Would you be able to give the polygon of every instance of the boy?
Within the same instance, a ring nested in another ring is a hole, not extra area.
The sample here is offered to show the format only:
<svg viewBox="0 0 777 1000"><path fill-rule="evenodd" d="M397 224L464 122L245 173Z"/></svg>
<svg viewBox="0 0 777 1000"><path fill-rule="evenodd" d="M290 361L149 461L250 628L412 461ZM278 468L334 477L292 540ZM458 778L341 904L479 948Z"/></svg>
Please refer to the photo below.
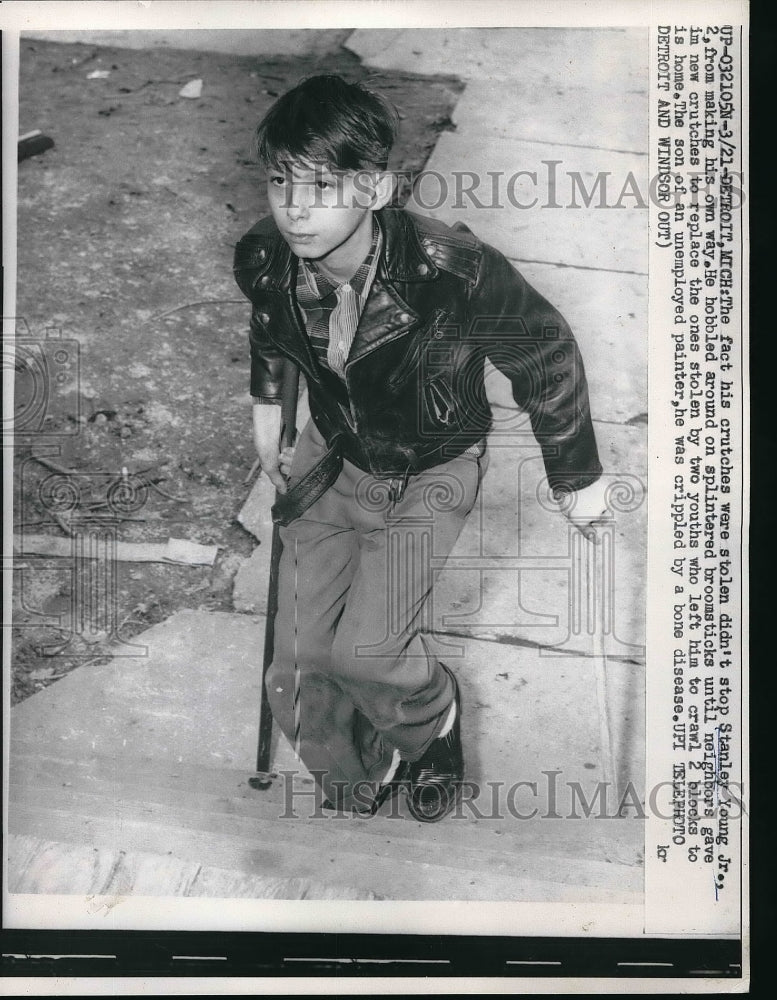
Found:
<svg viewBox="0 0 777 1000"><path fill-rule="evenodd" d="M492 422L483 382L486 356L511 380L515 401L527 412L543 453L549 485L559 495L576 492L575 523L594 522L604 511L599 462L582 363L566 321L498 253L468 232L389 207L394 177L385 169L398 126L396 113L378 96L331 75L307 79L277 101L257 128L257 152L266 174L271 215L252 228L236 246L235 279L252 304L250 335L254 439L263 469L281 495L274 509L284 547L280 568L274 655L266 680L273 715L323 789L327 806L370 814L400 788L406 788L410 813L421 822L438 821L454 807L460 792L464 764L460 736L462 707L455 676L435 655L433 636L422 630L422 613L441 561L449 554L474 503L487 463L485 439ZM281 398L284 358L297 365L307 380L311 417L294 449L279 451Z"/></svg>

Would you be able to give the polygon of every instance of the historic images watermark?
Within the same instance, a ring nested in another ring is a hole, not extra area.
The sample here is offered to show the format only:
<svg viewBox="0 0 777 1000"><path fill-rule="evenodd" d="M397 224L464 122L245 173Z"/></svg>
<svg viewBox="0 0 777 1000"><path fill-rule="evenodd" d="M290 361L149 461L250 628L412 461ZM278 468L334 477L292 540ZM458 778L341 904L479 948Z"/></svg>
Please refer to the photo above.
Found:
<svg viewBox="0 0 777 1000"><path fill-rule="evenodd" d="M659 139L658 169L650 178L639 177L631 170L621 174L609 169L581 170L560 159L543 158L516 171L454 169L445 173L426 168L417 171L389 170L397 192L411 197L416 207L429 212L442 208L488 210L513 209L519 210L646 209L650 206L672 207L690 195L700 197L703 204L716 205L719 198L729 201L728 209L739 210L745 202L742 172L727 170L723 193L718 188L719 160L703 155L712 142L702 125L689 146L689 158L680 170L672 163L667 140ZM355 205L370 208L375 196L375 171L363 170L348 173L349 184L344 183L346 173L322 162L305 163L304 180L297 175L299 165L291 161L283 165L284 191L283 207L334 208ZM695 91L688 94L688 107L698 110L706 98Z"/></svg>
<svg viewBox="0 0 777 1000"><path fill-rule="evenodd" d="M585 783L564 777L562 769L547 769L530 778L489 780L462 780L455 790L439 786L438 795L455 797L455 805L446 820L588 820L645 820L649 815L672 821L671 845L681 848L689 837L706 838L705 827L715 822L717 834L708 846L725 847L732 834L727 825L740 820L744 812L744 788L740 783L729 782L726 758L710 746L708 769L696 780L677 779L658 783L641 795L631 781L622 788L603 780ZM337 809L324 797L321 787L326 771L310 771L313 779L295 770L287 769L277 772L284 792L281 819L357 819L368 813L380 786L367 780L349 788L351 806ZM381 818L400 819L405 817L400 794L392 797L381 809ZM334 781L329 785L335 792L341 783L344 792L347 783ZM695 854L699 845L693 844Z"/></svg>

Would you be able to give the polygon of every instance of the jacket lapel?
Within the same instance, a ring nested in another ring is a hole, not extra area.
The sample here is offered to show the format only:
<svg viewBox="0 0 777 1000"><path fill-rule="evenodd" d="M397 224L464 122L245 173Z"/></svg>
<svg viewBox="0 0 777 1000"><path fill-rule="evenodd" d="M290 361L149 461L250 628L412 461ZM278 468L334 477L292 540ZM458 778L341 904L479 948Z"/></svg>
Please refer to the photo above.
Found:
<svg viewBox="0 0 777 1000"><path fill-rule="evenodd" d="M376 277L364 308L349 356L347 364L360 360L373 350L408 333L419 320L419 315L400 294L397 286L429 281L437 277L437 268L422 247L413 221L403 210L387 209L376 214L383 236L383 247Z"/></svg>
<svg viewBox="0 0 777 1000"><path fill-rule="evenodd" d="M376 214L383 233L383 246L376 276L364 307L349 355L346 367L361 359L375 349L408 333L419 320L419 315L400 294L396 284L423 282L436 278L437 268L422 247L413 221L402 209L385 209ZM267 252L263 258L254 279L254 288L272 295L273 309L283 310L285 322L278 322L278 316L268 317L267 334L306 374L320 382L318 364L298 313L295 294L297 261L275 227L266 242ZM282 340L277 334L282 331Z"/></svg>
<svg viewBox="0 0 777 1000"><path fill-rule="evenodd" d="M401 298L393 287L376 276L361 315L348 358L346 368L377 348L406 334L419 319L419 315Z"/></svg>

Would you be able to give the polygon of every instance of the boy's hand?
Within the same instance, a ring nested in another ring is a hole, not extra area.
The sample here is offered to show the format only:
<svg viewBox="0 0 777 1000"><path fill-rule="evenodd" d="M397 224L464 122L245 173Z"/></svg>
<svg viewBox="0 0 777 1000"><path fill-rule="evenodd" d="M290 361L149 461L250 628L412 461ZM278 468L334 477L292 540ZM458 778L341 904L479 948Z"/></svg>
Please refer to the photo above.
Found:
<svg viewBox="0 0 777 1000"><path fill-rule="evenodd" d="M280 494L286 493L287 488L284 476L290 464L285 461L281 464L280 440L281 430L281 407L273 404L254 403L252 412L253 424L253 438L255 447L261 463L262 470L268 477ZM289 451L294 449L284 449L284 456Z"/></svg>
<svg viewBox="0 0 777 1000"><path fill-rule="evenodd" d="M284 477L289 478L290 473L295 451L295 447L285 447L280 453L279 460L280 470Z"/></svg>
<svg viewBox="0 0 777 1000"><path fill-rule="evenodd" d="M587 538L595 543L599 542L600 538L597 528L613 520L613 516L606 502L606 482L602 476L597 481L585 488L575 492L569 500L569 506L564 506L563 511L568 520Z"/></svg>

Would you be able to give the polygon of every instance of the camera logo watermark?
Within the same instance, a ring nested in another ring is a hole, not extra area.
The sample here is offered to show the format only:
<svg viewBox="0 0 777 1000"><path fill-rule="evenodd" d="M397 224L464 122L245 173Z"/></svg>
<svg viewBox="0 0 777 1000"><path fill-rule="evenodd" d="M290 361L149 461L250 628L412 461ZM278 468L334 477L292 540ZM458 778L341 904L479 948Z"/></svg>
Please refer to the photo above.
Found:
<svg viewBox="0 0 777 1000"><path fill-rule="evenodd" d="M56 634L56 639L36 646L37 655L48 657L63 655L73 659L94 658L94 643L109 644L111 656L145 656L147 647L126 641L120 634L118 533L120 520L139 512L148 500L148 483L122 469L115 472L85 472L61 466L62 439L77 436L82 426L80 411L80 343L52 328L36 339L24 318L15 322L20 335L2 351L5 378L14 373L14 411L3 416L3 446L16 452L14 558L6 561L3 568L14 571L16 601L19 612L13 625L20 629L45 628ZM38 591L33 578L38 571L62 578L60 594L69 598L67 609L47 613L36 607L33 595Z"/></svg>
<svg viewBox="0 0 777 1000"><path fill-rule="evenodd" d="M25 320L19 322L22 331L11 344L4 344L2 354L4 372L14 372L14 413L3 415L3 439L17 439L43 435L47 437L71 436L78 433L78 411L80 396L80 346L77 340L62 337L60 329L50 329L42 339L31 336ZM73 419L60 424L54 421L53 412L56 399L66 394Z"/></svg>

